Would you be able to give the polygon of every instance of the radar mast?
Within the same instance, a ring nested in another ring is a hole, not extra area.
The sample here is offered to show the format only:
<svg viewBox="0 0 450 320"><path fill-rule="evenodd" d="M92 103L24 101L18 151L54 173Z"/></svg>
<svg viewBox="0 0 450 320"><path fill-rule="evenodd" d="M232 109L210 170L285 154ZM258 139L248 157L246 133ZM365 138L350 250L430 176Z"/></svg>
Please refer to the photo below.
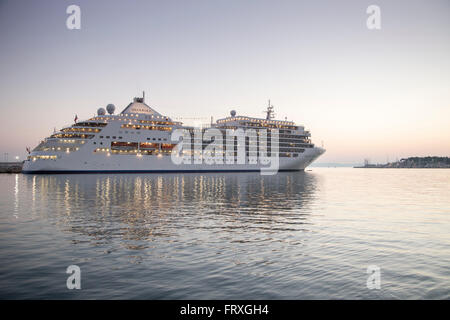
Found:
<svg viewBox="0 0 450 320"><path fill-rule="evenodd" d="M265 110L266 116L266 120L270 120L274 118L275 114L274 113L274 107L275 106L271 105L270 98L268 101L268 106L266 112Z"/></svg>

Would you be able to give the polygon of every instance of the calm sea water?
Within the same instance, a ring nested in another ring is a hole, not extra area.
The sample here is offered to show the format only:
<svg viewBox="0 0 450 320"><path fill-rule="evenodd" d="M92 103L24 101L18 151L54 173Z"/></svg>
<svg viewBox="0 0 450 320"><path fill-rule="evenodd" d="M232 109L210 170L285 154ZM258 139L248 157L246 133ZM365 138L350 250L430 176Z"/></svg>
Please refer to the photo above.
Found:
<svg viewBox="0 0 450 320"><path fill-rule="evenodd" d="M263 176L257 173L197 174L34 175L0 174L0 298L19 299L117 299L353 299L450 299L450 169L385 169L313 168L312 171ZM81 267L81 290L68 290L66 269L70 264ZM381 289L367 289L367 266L377 265L381 271Z"/></svg>

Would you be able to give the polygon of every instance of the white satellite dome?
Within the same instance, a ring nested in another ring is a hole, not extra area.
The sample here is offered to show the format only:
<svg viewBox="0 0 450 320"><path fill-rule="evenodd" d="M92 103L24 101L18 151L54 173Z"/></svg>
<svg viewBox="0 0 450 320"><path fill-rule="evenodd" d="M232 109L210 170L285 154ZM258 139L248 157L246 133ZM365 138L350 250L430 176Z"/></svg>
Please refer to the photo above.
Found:
<svg viewBox="0 0 450 320"><path fill-rule="evenodd" d="M113 114L115 110L115 108L114 104L108 104L106 108L109 114Z"/></svg>
<svg viewBox="0 0 450 320"><path fill-rule="evenodd" d="M97 112L98 115L105 115L106 113L105 109L101 107L101 108L98 109Z"/></svg>
<svg viewBox="0 0 450 320"><path fill-rule="evenodd" d="M234 117L236 116L236 111L235 110L231 110L230 113L231 116Z"/></svg>

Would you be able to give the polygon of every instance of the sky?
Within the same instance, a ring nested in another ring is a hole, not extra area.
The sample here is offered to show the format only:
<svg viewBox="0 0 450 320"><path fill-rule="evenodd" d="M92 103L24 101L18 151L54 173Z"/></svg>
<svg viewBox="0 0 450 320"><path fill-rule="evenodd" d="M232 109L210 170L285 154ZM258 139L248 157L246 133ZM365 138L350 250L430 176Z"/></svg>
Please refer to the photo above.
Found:
<svg viewBox="0 0 450 320"><path fill-rule="evenodd" d="M0 0L0 108L2 123L0 127L0 159L26 156L25 147L34 147L56 129L71 124L76 114L81 121L93 116L98 108L113 102L119 112L145 89L147 103L161 113L176 119L182 117L188 125L194 121L209 122L211 115L215 119L226 117L233 108L240 115L262 117L269 98L275 107L276 118L295 121L311 131L313 142L328 149L317 162L362 163L366 157L373 163L390 161L410 156L450 156L450 1L378 0L308 1L222 0L116 1L42 0L38 1ZM77 4L81 10L81 28L70 30L66 25L68 5ZM381 29L369 29L366 24L369 14L365 12L370 4L380 7Z"/></svg>

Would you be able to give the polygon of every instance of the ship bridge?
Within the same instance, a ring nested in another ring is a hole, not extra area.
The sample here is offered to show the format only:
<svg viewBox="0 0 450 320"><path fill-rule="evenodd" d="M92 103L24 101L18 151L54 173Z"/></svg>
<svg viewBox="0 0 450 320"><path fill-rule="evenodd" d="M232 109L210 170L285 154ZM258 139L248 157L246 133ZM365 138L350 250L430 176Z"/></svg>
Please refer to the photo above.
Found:
<svg viewBox="0 0 450 320"><path fill-rule="evenodd" d="M137 98L134 98L133 102L128 105L121 113L122 114L142 114L147 115L162 116L162 115L145 103L143 97L141 98L135 97Z"/></svg>

